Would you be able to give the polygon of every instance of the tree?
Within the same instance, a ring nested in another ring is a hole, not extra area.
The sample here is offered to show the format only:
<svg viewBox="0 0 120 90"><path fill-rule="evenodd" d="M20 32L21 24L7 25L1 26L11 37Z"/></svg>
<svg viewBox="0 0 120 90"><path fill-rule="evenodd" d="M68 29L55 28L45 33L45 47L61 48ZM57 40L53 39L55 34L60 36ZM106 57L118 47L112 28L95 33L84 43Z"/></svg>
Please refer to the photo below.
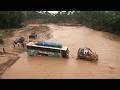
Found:
<svg viewBox="0 0 120 90"><path fill-rule="evenodd" d="M0 11L0 28L7 28L20 27L23 20L22 17L23 19L23 14L21 12L17 11Z"/></svg>

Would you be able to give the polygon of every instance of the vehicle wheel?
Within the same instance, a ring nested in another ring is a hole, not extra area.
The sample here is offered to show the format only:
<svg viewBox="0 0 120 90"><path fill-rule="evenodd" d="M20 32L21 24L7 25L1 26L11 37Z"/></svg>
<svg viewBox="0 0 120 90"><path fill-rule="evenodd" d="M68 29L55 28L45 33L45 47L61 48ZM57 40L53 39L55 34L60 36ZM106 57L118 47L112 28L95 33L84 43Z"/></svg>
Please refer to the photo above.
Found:
<svg viewBox="0 0 120 90"><path fill-rule="evenodd" d="M64 51L61 53L63 58L69 58L69 50L65 51Z"/></svg>
<svg viewBox="0 0 120 90"><path fill-rule="evenodd" d="M37 56L38 54L37 50L36 52L35 50L33 53L33 56Z"/></svg>
<svg viewBox="0 0 120 90"><path fill-rule="evenodd" d="M32 56L32 53L28 52L26 53L30 56Z"/></svg>
<svg viewBox="0 0 120 90"><path fill-rule="evenodd" d="M82 59L81 54L81 48L79 48L77 54L77 60L80 59Z"/></svg>

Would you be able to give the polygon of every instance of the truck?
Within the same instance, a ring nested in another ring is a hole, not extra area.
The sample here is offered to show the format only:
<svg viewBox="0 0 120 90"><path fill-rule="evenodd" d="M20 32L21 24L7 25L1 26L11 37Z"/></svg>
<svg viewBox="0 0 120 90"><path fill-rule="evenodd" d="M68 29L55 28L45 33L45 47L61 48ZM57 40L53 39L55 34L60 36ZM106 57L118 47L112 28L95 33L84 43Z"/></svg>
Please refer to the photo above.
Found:
<svg viewBox="0 0 120 90"><path fill-rule="evenodd" d="M27 47L27 54L30 56L37 56L41 55L50 56L59 56L65 58L69 58L69 51L67 46L64 46L61 44L56 43L52 42L44 41L40 41L42 42L30 42L26 45Z"/></svg>

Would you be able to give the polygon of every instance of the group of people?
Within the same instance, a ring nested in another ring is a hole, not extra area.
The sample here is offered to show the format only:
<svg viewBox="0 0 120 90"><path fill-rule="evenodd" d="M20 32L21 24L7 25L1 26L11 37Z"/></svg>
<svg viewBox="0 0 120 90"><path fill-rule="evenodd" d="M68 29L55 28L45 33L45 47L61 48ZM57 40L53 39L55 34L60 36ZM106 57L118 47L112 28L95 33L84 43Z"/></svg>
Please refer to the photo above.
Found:
<svg viewBox="0 0 120 90"><path fill-rule="evenodd" d="M18 37L18 39L17 37L13 43L13 45L14 49L16 45L20 46L21 45L24 49L25 45L25 42L24 44L25 38L23 37ZM0 42L0 52L2 53L6 53L6 51L4 47L5 47L4 44L5 44L3 39L1 37Z"/></svg>
<svg viewBox="0 0 120 90"><path fill-rule="evenodd" d="M16 38L16 39L13 43L14 49L16 44L17 45L20 46L20 45L24 48L25 47L25 43L23 42L25 42L25 38L23 37L20 37Z"/></svg>
<svg viewBox="0 0 120 90"><path fill-rule="evenodd" d="M21 36L19 37L17 37L13 42L13 47L15 48L17 44L18 47L21 46L24 48L25 46L25 38ZM2 38L2 37L0 37L0 53L2 49L3 54L4 52L5 54L4 41ZM29 39L34 38L34 40L37 36L35 32L32 32L30 36L29 35Z"/></svg>

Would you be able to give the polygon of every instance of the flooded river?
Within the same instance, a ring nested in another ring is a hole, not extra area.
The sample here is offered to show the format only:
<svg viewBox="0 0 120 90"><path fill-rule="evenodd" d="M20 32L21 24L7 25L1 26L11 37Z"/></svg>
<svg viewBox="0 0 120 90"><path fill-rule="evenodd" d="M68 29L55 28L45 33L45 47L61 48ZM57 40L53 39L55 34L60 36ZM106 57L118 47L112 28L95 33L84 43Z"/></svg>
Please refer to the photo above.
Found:
<svg viewBox="0 0 120 90"><path fill-rule="evenodd" d="M50 24L48 25L53 32L53 37L50 39L56 40L62 43L63 45L68 46L68 47L70 51L70 58L68 59L66 59L58 57L49 57L43 56L33 57L27 56L27 53L25 52L21 54L20 55L21 58L10 68L3 74L2 78L5 79L52 79L62 79L66 78L71 79L94 79L98 78L103 79L115 79L119 78L120 80L120 38L105 32L95 31L91 29L84 27L76 26L60 26L52 24ZM88 61L78 60L76 60L77 52L78 48L80 48L81 47L89 47L99 55L99 58L98 63L92 63Z"/></svg>

